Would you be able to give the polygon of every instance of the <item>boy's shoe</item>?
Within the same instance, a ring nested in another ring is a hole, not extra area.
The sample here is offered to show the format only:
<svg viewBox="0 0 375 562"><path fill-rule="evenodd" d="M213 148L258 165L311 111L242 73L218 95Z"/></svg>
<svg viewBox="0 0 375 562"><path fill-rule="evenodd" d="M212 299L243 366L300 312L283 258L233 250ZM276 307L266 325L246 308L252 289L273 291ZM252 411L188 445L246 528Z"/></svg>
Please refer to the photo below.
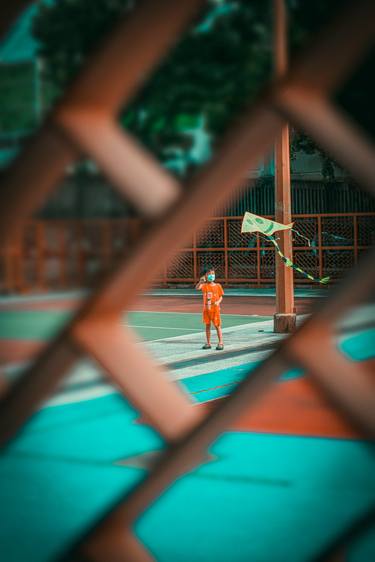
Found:
<svg viewBox="0 0 375 562"><path fill-rule="evenodd" d="M211 345L206 343L206 345L205 343L202 347L202 349L211 349Z"/></svg>
<svg viewBox="0 0 375 562"><path fill-rule="evenodd" d="M224 350L224 346L223 344L219 344L216 346L216 350Z"/></svg>

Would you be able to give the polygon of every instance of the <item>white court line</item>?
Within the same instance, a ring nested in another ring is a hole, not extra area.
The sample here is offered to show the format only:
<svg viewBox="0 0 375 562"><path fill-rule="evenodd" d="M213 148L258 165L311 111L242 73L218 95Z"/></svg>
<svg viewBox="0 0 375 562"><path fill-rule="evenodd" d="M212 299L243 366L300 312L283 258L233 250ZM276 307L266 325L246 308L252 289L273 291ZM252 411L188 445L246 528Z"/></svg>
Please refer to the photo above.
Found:
<svg viewBox="0 0 375 562"><path fill-rule="evenodd" d="M238 325L225 328L222 329L223 334L232 333L230 332L238 331L244 328L248 328L252 326L259 327L257 326L263 327L269 326L272 320L264 320L266 321L246 323ZM143 343L149 344L154 342L163 341L167 342L171 340L180 339L182 340L191 338L193 336L199 336L204 334L204 326L202 323L202 329L191 334L187 334L179 336L172 336L168 338L160 338L153 340L148 340Z"/></svg>
<svg viewBox="0 0 375 562"><path fill-rule="evenodd" d="M53 398L44 404L42 408L61 406L74 403L92 400L98 398L113 394L121 394L116 388L108 384L103 383L97 385L93 388L81 390L64 392Z"/></svg>
<svg viewBox="0 0 375 562"><path fill-rule="evenodd" d="M53 407L76 402L92 400L100 397L112 394L118 394L118 390L114 387L108 384L103 381L103 373L93 365L83 363L75 368L79 370L85 369L85 373L79 372L74 373L74 368L71 375L65 381L64 385L58 394L45 403L42 408L49 407ZM223 328L223 333L227 334L251 327L256 331L259 327L271 327L272 319L259 322L254 322ZM151 343L156 342L176 340L185 340L197 336L202 336L203 330L203 325L202 330L194 332L188 334L172 336L168 338L160 338L155 340L141 341L139 343L146 346ZM12 378L15 378L16 372L20 369L25 369L32 362L26 362L9 365L3 368L3 372ZM86 389L79 389L73 390L71 387L80 382L91 382L96 380L99 382L94 387ZM192 354L188 352L174 358L183 360ZM164 363L173 361L173 357L164 358ZM176 374L173 374L173 380L177 380ZM159 358L159 362L163 364L163 360Z"/></svg>
<svg viewBox="0 0 375 562"><path fill-rule="evenodd" d="M147 325L135 325L129 324L125 322L121 322L121 325L125 325L131 328L146 328L164 330L187 331L186 330L192 331L196 331L196 328L184 328L166 327Z"/></svg>
<svg viewBox="0 0 375 562"><path fill-rule="evenodd" d="M1 366L0 367L0 371L7 375L10 379L15 378L18 372L25 369L31 365L32 361L27 361L23 362L13 363ZM142 340L138 342L141 345L147 345L152 343L164 341L165 342L189 339L195 336L199 337L204 333L203 326L201 330L190 334L178 335L165 338L165 337L152 340ZM230 333L251 327L265 327L270 326L271 320L267 320L261 322L241 324L240 325L223 328L223 334L227 334ZM267 336L264 341L272 338L272 336ZM181 361L185 358L181 356ZM169 358L167 362L172 362ZM263 339L259 340L263 343ZM93 380L88 378L87 380Z"/></svg>
<svg viewBox="0 0 375 562"><path fill-rule="evenodd" d="M130 310L122 313L126 315L136 314L140 313L150 315L156 314L183 315L191 315L202 316L202 311L198 312L180 312L158 311L136 310ZM261 317L257 314L240 314L225 313L221 307L221 315L228 317L228 316L235 317L241 316L250 317ZM270 318L272 315L264 315Z"/></svg>
<svg viewBox="0 0 375 562"><path fill-rule="evenodd" d="M32 364L31 360L23 362L13 363L0 366L0 372L3 372L10 380L15 379L20 371L24 370ZM194 337L200 337L204 332L203 325L201 331L193 331L196 329L191 329L194 333L173 336L166 338L164 337L151 340L142 340L138 342L141 345L147 345L161 341L166 342L178 340L185 340ZM240 325L223 328L223 334L227 334L251 327L254 327L256 333L258 326L259 328L266 327L270 327L271 320L266 320L261 322L240 324ZM258 343L262 343L265 341L273 339L274 334L266 336L266 333L264 339L260 338ZM173 356L168 358L168 362L173 362ZM185 355L180 355L181 360L185 360ZM86 380L94 380L89 378ZM225 350L230 351L230 348Z"/></svg>
<svg viewBox="0 0 375 562"><path fill-rule="evenodd" d="M275 289L263 290L259 293L257 289L250 290L252 289L242 291L237 289L232 290L227 288L225 294L226 297L275 297ZM140 296L169 297L196 297L200 295L197 289L195 293L193 289L182 292L176 292L172 289L164 292L156 290L144 293ZM298 298L305 298L325 296L326 290L311 290L311 293L307 290L301 289L294 290L294 296Z"/></svg>
<svg viewBox="0 0 375 562"><path fill-rule="evenodd" d="M43 407L52 407L84 401L87 401L113 394L118 394L118 390L109 384L105 383L101 377L100 369L96 369L95 365L85 362L77 367L78 372L72 374L58 394L45 403ZM260 322L252 322L224 328L223 332L227 334L248 328L252 328L251 332L254 334L260 329L265 328L272 330L272 319L268 319ZM203 326L201 331L188 334L172 336L168 338L162 338L155 340L143 341L139 342L144 345L150 344L154 342L184 340L197 336L202 336L203 330ZM2 370L12 378L16 375L16 371L22 368L26 368L31 362L24 362L3 366ZM183 367L179 372L170 373L173 380L186 378L186 374L190 372L192 377L202 373L193 374L192 369ZM265 333L263 338L258 336L257 345L268 342L275 341L277 336ZM96 380L99 382L90 388L80 388L75 390L72 388L75 384L85 382L91 382ZM263 359L268 352L266 350L251 354L251 359L255 361ZM176 360L183 360L191 355L190 351L189 353L176 356ZM374 311L373 307L363 307L364 310L359 309L358 312L365 311L370 314ZM338 344L345 340L348 336L347 334L338 336ZM173 355L163 360L173 363ZM211 365L207 366L209 372L211 372ZM230 351L231 346L227 346L226 350ZM224 363L230 358L223 358ZM248 359L245 354L242 359ZM215 364L215 371L219 366Z"/></svg>
<svg viewBox="0 0 375 562"><path fill-rule="evenodd" d="M180 381L193 378L199 376L212 374L218 371L222 371L234 367L244 367L245 365L254 364L265 359L273 350L252 352L250 354L241 356L241 362L237 362L233 365L233 358L226 358L210 363L204 364L204 372L201 365L180 368L176 371L170 372L169 380L174 381Z"/></svg>
<svg viewBox="0 0 375 562"><path fill-rule="evenodd" d="M87 401L113 394L121 394L116 388L103 382L100 383L89 389L66 390L50 400L44 407L53 407L83 401ZM231 358L223 358L219 363L207 364L205 372L199 372L202 367L184 367L175 371L169 371L169 380L174 381L178 381L210 373L227 368L231 362ZM243 364L252 364L263 360L273 351L267 350L252 352L249 349L249 354L243 354L241 363L235 366ZM272 338L262 338L257 341L257 345L276 340L277 334ZM338 345L347 339L348 335L339 335L337 341ZM176 336L168 339L181 339L187 337L185 336ZM235 326L226 330L236 331L240 327ZM84 378L90 379L86 374ZM178 358L183 360L182 355ZM191 337L191 334L186 336Z"/></svg>
<svg viewBox="0 0 375 562"><path fill-rule="evenodd" d="M64 291L46 294L22 295L18 295L0 296L0 305L5 304L32 302L41 302L57 300L64 300L84 297L93 293L89 290L79 289L71 291ZM238 289L226 289L225 296L230 297L275 297L275 289L260 289L246 289L242 291ZM200 293L194 289L182 291L179 290L175 291L172 289L164 291L156 290L147 291L139 295L139 297L149 296L158 297L200 297ZM297 289L293 295L297 298L303 298L320 297L325 296L326 291Z"/></svg>
<svg viewBox="0 0 375 562"><path fill-rule="evenodd" d="M65 390L45 403L42 408L61 406L95 399L115 394L122 395L120 391L116 387L104 382L99 382L93 387L85 389L69 390L68 386ZM191 368L184 368L176 372L168 372L168 379L172 382L176 382L181 381L187 378L191 378L205 374L209 374L216 371L225 369L226 365L219 366L208 365L207 369L204 373L200 372L193 373ZM264 359L269 355L270 351L263 351L244 357L246 363L256 363ZM228 359L222 361L228 363Z"/></svg>

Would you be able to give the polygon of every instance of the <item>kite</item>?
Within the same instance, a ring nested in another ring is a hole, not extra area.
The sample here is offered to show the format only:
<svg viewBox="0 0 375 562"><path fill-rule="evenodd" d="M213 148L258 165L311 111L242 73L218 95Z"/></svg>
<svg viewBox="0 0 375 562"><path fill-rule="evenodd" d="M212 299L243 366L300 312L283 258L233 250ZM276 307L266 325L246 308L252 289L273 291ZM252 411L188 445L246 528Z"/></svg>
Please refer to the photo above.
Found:
<svg viewBox="0 0 375 562"><path fill-rule="evenodd" d="M314 277L300 268L282 253L274 233L284 230L290 230L294 232L299 236L306 239L308 241L308 245L311 246L310 241L308 238L300 234L297 230L293 229L293 223L287 224L286 225L275 221L258 216L249 212L246 212L243 219L241 233L253 233L258 232L266 236L273 244L278 254L285 265L300 273L306 278L319 283L324 284L328 283L330 277L318 278Z"/></svg>

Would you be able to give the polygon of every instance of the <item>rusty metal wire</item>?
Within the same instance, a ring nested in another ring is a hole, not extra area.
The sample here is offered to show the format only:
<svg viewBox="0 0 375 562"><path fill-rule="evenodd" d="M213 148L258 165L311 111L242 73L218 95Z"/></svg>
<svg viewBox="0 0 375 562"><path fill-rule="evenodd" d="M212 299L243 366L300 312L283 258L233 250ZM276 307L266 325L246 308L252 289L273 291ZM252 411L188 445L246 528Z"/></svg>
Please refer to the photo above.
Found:
<svg viewBox="0 0 375 562"><path fill-rule="evenodd" d="M149 556L130 532L134 521L162 491L182 473L201 461L209 444L244 408L251 407L292 359L308 370L316 384L322 387L332 402L368 437L375 437L375 397L364 365L350 364L334 351L333 324L347 309L374 289L374 255L365 259L332 294L330 299L293 336L287 340L215 411L207 415L193 407L177 387L168 382L163 370L135 345L130 329L122 330L118 322L120 311L129 308L137 294L147 286L160 268L161 255L165 264L186 240L186 236L198 229L213 209L222 203L240 181L248 169L270 150L275 138L288 119L302 126L343 164L362 185L372 193L375 161L373 147L332 105L328 97L345 79L369 48L375 32L375 4L369 0L358 2L338 18L331 29L321 35L281 81L274 83L230 131L211 163L183 191L135 141L118 129L114 119L121 104L128 101L138 88L142 79L174 42L202 2L198 1L149 0L138 4L130 18L119 25L102 49L92 59L41 130L8 172L1 190L0 221L0 239L8 244L18 236L26 219L52 188L82 149L96 159L113 183L144 215L153 219L155 225L125 259L98 284L95 291L65 330L40 357L32 368L7 392L0 405L0 441L3 446L14 436L38 404L52 392L72 364L85 352L95 357L125 394L169 442L169 446L147 478L108 512L75 547L94 561L148 560ZM326 351L327 361L323 367L317 360L317 347ZM266 256L264 266L272 273L272 261ZM116 71L127 63L128 73ZM140 45L134 54L134 44Z"/></svg>

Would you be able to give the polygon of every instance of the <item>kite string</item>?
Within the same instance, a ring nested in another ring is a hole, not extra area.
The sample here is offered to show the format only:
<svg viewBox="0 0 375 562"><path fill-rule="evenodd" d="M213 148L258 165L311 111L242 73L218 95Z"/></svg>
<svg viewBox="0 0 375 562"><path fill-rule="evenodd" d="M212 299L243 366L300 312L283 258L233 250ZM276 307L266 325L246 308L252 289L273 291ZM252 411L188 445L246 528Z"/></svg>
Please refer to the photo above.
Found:
<svg viewBox="0 0 375 562"><path fill-rule="evenodd" d="M329 277L320 278L316 278L300 268L296 265L288 258L284 255L279 246L277 242L275 237L271 235L272 236L268 236L268 237L275 247L278 254L282 260L284 264L288 267L290 267L301 274L306 278L312 281L317 282L324 284L328 283Z"/></svg>
<svg viewBox="0 0 375 562"><path fill-rule="evenodd" d="M310 240L309 238L302 234L296 229L291 227L291 231L295 233L298 236L302 238L307 241L308 246L310 247L314 245L315 247L315 243ZM345 241L345 238L328 232L323 231L321 236L326 236L331 239L335 240L339 240L344 239Z"/></svg>

